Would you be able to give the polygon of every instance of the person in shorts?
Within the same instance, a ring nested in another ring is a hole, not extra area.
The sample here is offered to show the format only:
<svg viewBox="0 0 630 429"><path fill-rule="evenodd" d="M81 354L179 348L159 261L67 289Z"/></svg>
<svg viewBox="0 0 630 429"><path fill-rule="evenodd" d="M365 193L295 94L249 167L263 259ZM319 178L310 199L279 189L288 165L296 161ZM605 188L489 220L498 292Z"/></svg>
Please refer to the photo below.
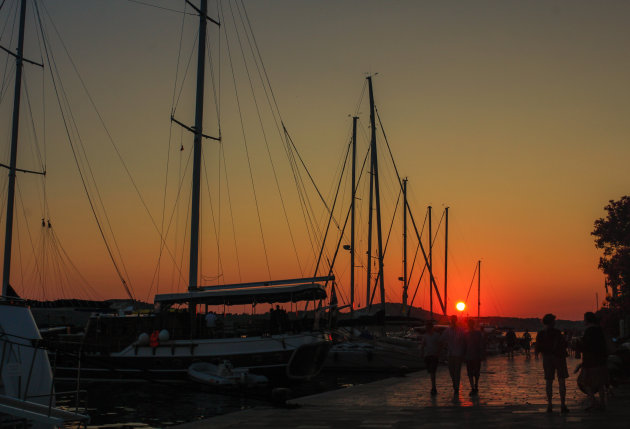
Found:
<svg viewBox="0 0 630 429"><path fill-rule="evenodd" d="M448 353L448 366L453 386L453 399L456 401L459 396L460 381L461 375L461 368L464 358L466 348L465 335L464 329L457 324L457 316L452 315L450 319L450 326L444 330L441 335L441 340L446 346Z"/></svg>
<svg viewBox="0 0 630 429"><path fill-rule="evenodd" d="M437 395L436 380L436 374L441 343L441 338L439 333L434 330L432 320L425 323L426 332L422 337L422 352L427 370L430 375L432 387L431 394L433 396Z"/></svg>
<svg viewBox="0 0 630 429"><path fill-rule="evenodd" d="M478 394L478 385L480 374L481 361L485 358L485 348L483 336L481 331L475 328L475 322L472 318L468 320L468 330L465 334L466 345L465 358L467 373L470 382L471 390L470 395L473 396Z"/></svg>
<svg viewBox="0 0 630 429"><path fill-rule="evenodd" d="M544 377L546 381L546 391L548 404L547 409L548 414L552 412L552 403L553 381L557 375L561 404L561 412L566 413L569 411L566 405L566 386L565 381L568 376L568 372L566 359L567 355L567 344L566 340L560 331L555 328L555 315L551 314L547 314L541 319L546 328L538 332L536 339L536 354L542 354L543 360Z"/></svg>

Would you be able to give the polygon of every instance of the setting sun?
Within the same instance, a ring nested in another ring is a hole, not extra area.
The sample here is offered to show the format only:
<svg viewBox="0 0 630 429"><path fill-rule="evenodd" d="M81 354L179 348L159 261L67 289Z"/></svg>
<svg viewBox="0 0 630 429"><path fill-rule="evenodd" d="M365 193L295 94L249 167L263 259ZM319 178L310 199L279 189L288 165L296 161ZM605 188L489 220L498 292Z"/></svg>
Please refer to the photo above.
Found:
<svg viewBox="0 0 630 429"><path fill-rule="evenodd" d="M464 311L466 307L466 304L463 302L458 302L456 305L456 309L461 312L462 311Z"/></svg>

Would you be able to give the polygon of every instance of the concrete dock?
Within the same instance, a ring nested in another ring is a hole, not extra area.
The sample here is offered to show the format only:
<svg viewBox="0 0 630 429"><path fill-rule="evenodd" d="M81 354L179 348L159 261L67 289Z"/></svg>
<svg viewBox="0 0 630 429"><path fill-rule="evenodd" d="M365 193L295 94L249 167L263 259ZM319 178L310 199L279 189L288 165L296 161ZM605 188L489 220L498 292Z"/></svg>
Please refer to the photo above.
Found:
<svg viewBox="0 0 630 429"><path fill-rule="evenodd" d="M542 360L518 355L513 358L496 356L483 363L478 397L471 396L466 370L462 368L462 383L458 397L454 398L447 367L441 366L438 370L438 396L430 397L430 381L427 372L420 372L292 400L288 408L259 407L178 426L178 429L227 428L289 428L312 429L337 428L418 428L422 427L549 428L630 428L630 385L624 384L614 390L606 411L585 411L586 397L578 388L573 370L581 361L570 357L568 361L570 376L567 382L567 404L571 412L561 415L556 381L554 384L554 413L546 413L545 384L542 371Z"/></svg>

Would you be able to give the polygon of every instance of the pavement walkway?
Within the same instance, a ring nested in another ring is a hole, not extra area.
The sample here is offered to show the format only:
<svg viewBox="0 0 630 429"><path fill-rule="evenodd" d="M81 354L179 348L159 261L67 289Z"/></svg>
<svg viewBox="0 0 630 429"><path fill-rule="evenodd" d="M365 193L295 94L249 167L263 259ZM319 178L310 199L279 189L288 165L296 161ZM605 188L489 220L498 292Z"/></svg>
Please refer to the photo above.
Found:
<svg viewBox="0 0 630 429"><path fill-rule="evenodd" d="M462 368L462 386L458 397L454 398L447 367L441 366L438 370L438 396L430 397L430 379L424 371L292 400L288 408L259 407L178 426L179 429L226 428L288 428L311 429L338 428L428 428L433 427L536 428L630 428L630 385L622 385L615 390L606 411L584 411L586 396L577 388L576 377L572 372L580 361L568 357L570 377L567 381L567 404L570 410L569 414L560 414L557 382L554 382L554 413L546 413L545 384L542 371L542 360L518 355L511 359L504 356L496 356L483 363L478 397L471 397L466 370Z"/></svg>

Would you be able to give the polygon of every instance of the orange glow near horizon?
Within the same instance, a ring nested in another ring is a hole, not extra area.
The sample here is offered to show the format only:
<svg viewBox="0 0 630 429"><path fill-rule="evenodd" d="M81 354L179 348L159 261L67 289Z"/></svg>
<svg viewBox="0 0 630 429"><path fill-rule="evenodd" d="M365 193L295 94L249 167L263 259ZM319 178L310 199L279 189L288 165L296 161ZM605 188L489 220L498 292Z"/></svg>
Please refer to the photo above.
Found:
<svg viewBox="0 0 630 429"><path fill-rule="evenodd" d="M403 303L403 226L398 175L409 178L407 198L414 222L407 225L407 304L423 310L457 312L454 297L463 296L485 316L541 317L550 311L562 319L578 320L605 299L604 277L597 267L600 255L590 234L608 201L630 193L629 157L630 65L626 41L630 39L630 2L606 2L606 7L583 0L559 8L552 2L498 2L492 5L458 1L456 17L449 2L359 2L308 2L262 1L245 3L273 92L264 91L263 81L244 70L251 60L245 51L242 65L227 59L226 40L236 41L230 19L208 31L214 70L207 75L204 135L221 135L221 143L205 141L203 156L199 284L210 285L328 275L328 264L336 256L334 274L340 306L350 304L350 251L334 252L337 242L349 246L349 222L340 241L351 198L347 162L344 180L338 181L353 126L348 115L358 108L357 171L370 145L367 93L359 104L366 71L374 71L374 97L379 117L377 140L383 237L385 301ZM22 297L32 299L106 299L127 297L122 278L135 299L152 302L155 294L186 291L188 276L192 134L169 120L170 115L189 125L194 119L195 79L178 54L192 52L198 32L194 17L121 2L53 2L50 14L65 43L53 40L50 48L60 55L66 46L74 58L56 57L82 142L80 163L92 166L83 175L96 183L89 184L103 228L96 227L52 89L35 86L47 68L25 67L30 98L46 101L20 120L19 169L47 171L45 188L34 175L19 175L15 214L11 284ZM375 280L377 257L367 258L369 158L357 184L354 309L380 303L379 285L367 278L368 265ZM0 162L8 162L13 96L0 97ZM415 231L429 254L427 207L432 206L432 274L440 299L430 296L429 275ZM310 175L335 216L327 233L325 253L319 253L329 213L310 184ZM0 176L0 231L4 231L7 177ZM273 124L284 124L301 156L286 153L288 138ZM27 57L40 58L36 36L26 39ZM474 270L482 259L480 297ZM447 247L443 211L449 209ZM2 22L14 10L0 7ZM266 107L267 94L273 94L274 109ZM41 218L50 219L52 227L41 228ZM171 8L169 0L152 1ZM397 162L394 172L388 150Z"/></svg>

